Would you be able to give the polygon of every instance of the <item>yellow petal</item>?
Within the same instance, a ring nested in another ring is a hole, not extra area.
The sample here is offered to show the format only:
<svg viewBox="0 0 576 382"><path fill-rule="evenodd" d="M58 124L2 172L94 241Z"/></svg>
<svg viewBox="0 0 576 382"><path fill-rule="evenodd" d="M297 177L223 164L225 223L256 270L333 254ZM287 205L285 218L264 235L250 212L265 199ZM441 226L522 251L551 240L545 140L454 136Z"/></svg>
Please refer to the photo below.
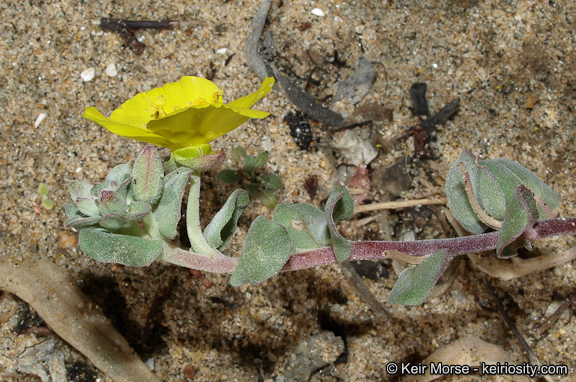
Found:
<svg viewBox="0 0 576 382"><path fill-rule="evenodd" d="M179 81L174 83L170 83L158 88L155 88L147 92L140 93L124 103L111 114L110 120L121 123L133 125L140 125L144 127L153 117L157 110L158 99L161 98L165 99L163 110L165 115L170 114L176 110L191 106L194 101L198 99L212 100L215 93L222 93L215 84L208 80L203 78L186 76Z"/></svg>
<svg viewBox="0 0 576 382"><path fill-rule="evenodd" d="M168 140L150 131L143 127L134 126L111 121L107 118L99 111L94 107L88 107L83 114L83 117L97 123L112 132L118 135L132 139L153 144L164 147L173 148L173 144Z"/></svg>
<svg viewBox="0 0 576 382"><path fill-rule="evenodd" d="M267 95L272 89L275 82L275 79L271 77L266 77L262 83L258 91L244 97L238 99L229 103L228 105L241 108L249 109L257 103L261 99Z"/></svg>
<svg viewBox="0 0 576 382"><path fill-rule="evenodd" d="M150 121L146 126L148 130L171 141L179 148L200 146L202 144L208 143L238 127L251 118L263 118L269 115L269 113L255 110L231 107L221 104L214 104L210 105L201 105L177 111L166 117Z"/></svg>

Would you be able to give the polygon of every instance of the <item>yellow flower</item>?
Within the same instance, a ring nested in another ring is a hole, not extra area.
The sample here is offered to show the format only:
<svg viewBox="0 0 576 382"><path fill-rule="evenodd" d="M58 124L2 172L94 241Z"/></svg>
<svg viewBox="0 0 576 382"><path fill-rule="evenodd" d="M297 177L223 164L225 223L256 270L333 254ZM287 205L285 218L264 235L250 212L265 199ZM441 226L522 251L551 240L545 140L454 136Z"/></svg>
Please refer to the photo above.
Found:
<svg viewBox="0 0 576 382"><path fill-rule="evenodd" d="M171 83L147 92L140 93L124 103L107 118L94 107L88 107L82 116L99 124L115 134L132 139L172 149L176 158L193 158L213 153L209 142L233 130L251 118L264 118L270 113L249 109L258 101L268 94L274 83L274 78L266 78L258 91L226 104L222 102L223 92L212 82L204 78L185 76L179 82Z"/></svg>

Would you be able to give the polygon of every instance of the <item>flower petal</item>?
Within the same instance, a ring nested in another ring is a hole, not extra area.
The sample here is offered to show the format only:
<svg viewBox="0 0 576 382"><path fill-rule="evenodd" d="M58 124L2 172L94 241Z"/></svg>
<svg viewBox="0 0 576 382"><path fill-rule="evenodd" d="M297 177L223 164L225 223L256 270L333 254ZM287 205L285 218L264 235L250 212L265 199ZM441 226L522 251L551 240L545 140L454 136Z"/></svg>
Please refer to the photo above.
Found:
<svg viewBox="0 0 576 382"><path fill-rule="evenodd" d="M125 124L144 126L155 117L155 113L162 109L165 115L173 113L176 110L183 109L190 106L195 102L199 100L205 100L206 103L212 103L216 94L219 90L215 84L208 80L203 78L186 76L179 81L174 83L169 83L161 87L155 88L147 92L140 93L125 102L110 115L110 120ZM217 100L221 102L221 95Z"/></svg>
<svg viewBox="0 0 576 382"><path fill-rule="evenodd" d="M261 99L269 93L273 87L275 80L273 77L266 77L262 83L258 91L251 94L238 99L229 103L228 105L236 107L249 109L257 103Z"/></svg>
<svg viewBox="0 0 576 382"><path fill-rule="evenodd" d="M150 131L171 141L176 148L183 148L208 143L238 127L251 118L264 118L270 114L266 112L242 108L232 107L218 103L210 105L202 105L188 108L184 110L175 112L163 118L152 120L147 124L146 128Z"/></svg>
<svg viewBox="0 0 576 382"><path fill-rule="evenodd" d="M82 116L85 118L97 123L113 133L124 137L165 147L174 148L174 145L169 140L150 131L145 128L112 121L107 118L99 111L94 107L88 107Z"/></svg>

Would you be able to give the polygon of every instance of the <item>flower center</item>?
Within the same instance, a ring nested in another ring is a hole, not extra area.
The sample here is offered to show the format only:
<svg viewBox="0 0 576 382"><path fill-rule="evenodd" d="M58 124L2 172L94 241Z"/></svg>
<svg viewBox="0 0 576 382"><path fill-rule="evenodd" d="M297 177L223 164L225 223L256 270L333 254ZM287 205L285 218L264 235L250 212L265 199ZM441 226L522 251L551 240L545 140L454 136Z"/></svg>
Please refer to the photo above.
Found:
<svg viewBox="0 0 576 382"><path fill-rule="evenodd" d="M167 102L166 96L160 95L151 103L152 109L152 117L153 119L157 119L166 116L166 112L162 109L166 106Z"/></svg>

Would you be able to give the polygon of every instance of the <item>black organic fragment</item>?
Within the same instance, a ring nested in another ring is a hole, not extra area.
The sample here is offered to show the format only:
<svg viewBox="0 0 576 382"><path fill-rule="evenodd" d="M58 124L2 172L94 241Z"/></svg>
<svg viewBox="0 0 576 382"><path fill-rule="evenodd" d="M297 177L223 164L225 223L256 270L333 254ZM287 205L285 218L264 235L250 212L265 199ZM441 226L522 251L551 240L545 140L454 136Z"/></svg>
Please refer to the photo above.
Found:
<svg viewBox="0 0 576 382"><path fill-rule="evenodd" d="M414 108L414 113L420 118L420 123L408 130L404 137L412 136L414 143L414 156L420 158L430 158L429 147L430 138L436 133L436 126L445 122L458 110L460 98L455 99L445 106L435 115L431 116L429 111L426 97L427 85L424 83L414 83L410 90L410 94Z"/></svg>
<svg viewBox="0 0 576 382"><path fill-rule="evenodd" d="M295 142L301 150L305 150L309 148L311 144L315 139L310 126L304 115L300 111L296 111L295 113L290 112L284 117L284 121L289 125L290 131L291 136L293 137Z"/></svg>

